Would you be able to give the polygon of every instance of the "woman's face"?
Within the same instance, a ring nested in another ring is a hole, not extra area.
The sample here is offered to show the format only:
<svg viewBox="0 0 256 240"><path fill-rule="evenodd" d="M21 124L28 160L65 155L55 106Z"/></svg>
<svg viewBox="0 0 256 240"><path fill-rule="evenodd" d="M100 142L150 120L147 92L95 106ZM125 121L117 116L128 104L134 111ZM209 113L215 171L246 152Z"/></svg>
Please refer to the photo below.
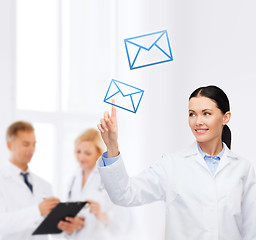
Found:
<svg viewBox="0 0 256 240"><path fill-rule="evenodd" d="M200 96L198 97L194 97L190 99L189 104L189 124L192 131L194 135L199 143L208 143L221 141L223 126L229 122L230 118L230 112L223 114L214 101L209 98Z"/></svg>
<svg viewBox="0 0 256 240"><path fill-rule="evenodd" d="M95 146L91 141L85 141L78 143L76 147L75 148L75 155L78 162L81 168L82 168L85 170L89 170L93 169L99 156L99 154L96 147Z"/></svg>

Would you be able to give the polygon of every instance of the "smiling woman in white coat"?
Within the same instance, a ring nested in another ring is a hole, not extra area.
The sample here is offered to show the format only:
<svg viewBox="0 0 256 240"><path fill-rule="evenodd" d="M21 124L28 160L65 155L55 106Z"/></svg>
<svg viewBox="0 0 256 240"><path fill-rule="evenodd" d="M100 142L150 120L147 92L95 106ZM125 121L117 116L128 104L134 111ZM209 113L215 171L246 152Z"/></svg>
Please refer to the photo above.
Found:
<svg viewBox="0 0 256 240"><path fill-rule="evenodd" d="M79 167L72 178L68 193L68 201L87 201L88 203L86 207L80 212L76 218L66 218L70 222L61 221L58 225L60 229L65 231L72 239L81 240L87 239L96 240L120 239L121 229L128 227L124 224L129 220L128 218L127 209L122 208L113 204L108 195L101 180L98 170L95 166L98 158L103 153L105 148L99 132L97 129L88 129L77 138L75 142L75 156L79 164ZM123 222L120 224L121 217Z"/></svg>
<svg viewBox="0 0 256 240"><path fill-rule="evenodd" d="M189 106L188 113L189 125L196 140L192 145L178 152L165 155L149 169L134 177L128 177L119 149L117 139L118 133L116 115L116 109L112 105L112 113L104 112L104 117L98 127L108 150L98 159L97 166L110 197L114 203L124 206L136 206L160 200L166 201L166 232L165 239L171 240L256 240L256 181L254 169L251 163L231 151L231 133L227 124L231 117L229 101L225 93L219 88L215 86L208 86L196 89L189 98Z"/></svg>

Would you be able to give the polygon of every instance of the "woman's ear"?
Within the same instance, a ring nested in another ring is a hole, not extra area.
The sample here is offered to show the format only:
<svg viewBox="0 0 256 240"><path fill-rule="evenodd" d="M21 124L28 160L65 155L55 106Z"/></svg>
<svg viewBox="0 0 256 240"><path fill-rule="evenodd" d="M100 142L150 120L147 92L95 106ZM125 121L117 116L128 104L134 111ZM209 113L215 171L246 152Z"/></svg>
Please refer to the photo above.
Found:
<svg viewBox="0 0 256 240"><path fill-rule="evenodd" d="M229 111L225 113L223 117L223 125L226 125L230 120L231 116L231 112Z"/></svg>

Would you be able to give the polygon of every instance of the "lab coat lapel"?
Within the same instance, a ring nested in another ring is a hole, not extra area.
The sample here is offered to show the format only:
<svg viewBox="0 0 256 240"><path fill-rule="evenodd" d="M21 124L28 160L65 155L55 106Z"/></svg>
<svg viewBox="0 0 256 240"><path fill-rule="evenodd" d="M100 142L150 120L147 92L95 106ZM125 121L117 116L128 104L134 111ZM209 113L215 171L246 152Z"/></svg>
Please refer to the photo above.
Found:
<svg viewBox="0 0 256 240"><path fill-rule="evenodd" d="M212 175L205 161L201 155L198 149L197 142L194 142L186 151L184 155L185 158L191 158L193 159L199 164L207 171L208 171L210 175ZM227 144L223 143L225 148L225 149L224 153L222 157L215 173L213 176L215 177L225 168L227 167L232 160L236 160L239 158L225 145Z"/></svg>
<svg viewBox="0 0 256 240"><path fill-rule="evenodd" d="M186 151L186 153L184 155L185 158L190 158L190 159L195 161L198 164L210 174L211 174L211 173L208 166L207 165L205 161L201 155L198 149L197 142L194 142Z"/></svg>
<svg viewBox="0 0 256 240"><path fill-rule="evenodd" d="M229 165L232 160L237 160L238 158L225 144L224 142L225 148L225 150L223 155L221 159L214 175L214 177L218 175L224 168Z"/></svg>
<svg viewBox="0 0 256 240"><path fill-rule="evenodd" d="M17 170L19 169L10 162L7 162L5 166L3 168L3 177L12 179L12 181L13 181L17 184L24 188L25 190L29 190L22 180L22 179L19 178L19 172L21 172L21 170Z"/></svg>
<svg viewBox="0 0 256 240"><path fill-rule="evenodd" d="M93 179L95 175L95 171L97 170L96 167L94 167L89 176L85 185L85 187L89 188L91 184L92 186L93 183Z"/></svg>
<svg viewBox="0 0 256 240"><path fill-rule="evenodd" d="M94 183L94 179L93 179L95 175L95 171L97 171L96 167L94 167L89 176L82 190L83 192L90 191L91 185L95 184Z"/></svg>
<svg viewBox="0 0 256 240"><path fill-rule="evenodd" d="M30 180L33 186L33 194L31 194L31 196L36 197L36 196L40 196L42 199L48 197L47 192L44 192L42 196L42 185L41 187L40 182L38 182L36 175L34 175L29 169L30 179ZM26 189L30 191L28 187L26 185Z"/></svg>
<svg viewBox="0 0 256 240"><path fill-rule="evenodd" d="M218 173L222 171L225 167L229 165L230 161L230 159L224 154L221 159L219 163L215 173L214 176L215 177L217 177L215 176L219 174Z"/></svg>

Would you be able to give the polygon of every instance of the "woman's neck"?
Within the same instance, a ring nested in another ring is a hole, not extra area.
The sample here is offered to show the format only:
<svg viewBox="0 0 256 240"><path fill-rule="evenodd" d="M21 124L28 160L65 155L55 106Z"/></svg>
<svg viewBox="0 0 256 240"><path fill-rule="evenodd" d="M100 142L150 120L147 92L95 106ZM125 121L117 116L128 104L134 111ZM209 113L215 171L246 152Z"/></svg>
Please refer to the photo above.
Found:
<svg viewBox="0 0 256 240"><path fill-rule="evenodd" d="M221 152L223 148L222 141L220 138L219 140L217 140L209 142L198 142L199 145L203 152L207 153L208 155L213 156L217 155Z"/></svg>

